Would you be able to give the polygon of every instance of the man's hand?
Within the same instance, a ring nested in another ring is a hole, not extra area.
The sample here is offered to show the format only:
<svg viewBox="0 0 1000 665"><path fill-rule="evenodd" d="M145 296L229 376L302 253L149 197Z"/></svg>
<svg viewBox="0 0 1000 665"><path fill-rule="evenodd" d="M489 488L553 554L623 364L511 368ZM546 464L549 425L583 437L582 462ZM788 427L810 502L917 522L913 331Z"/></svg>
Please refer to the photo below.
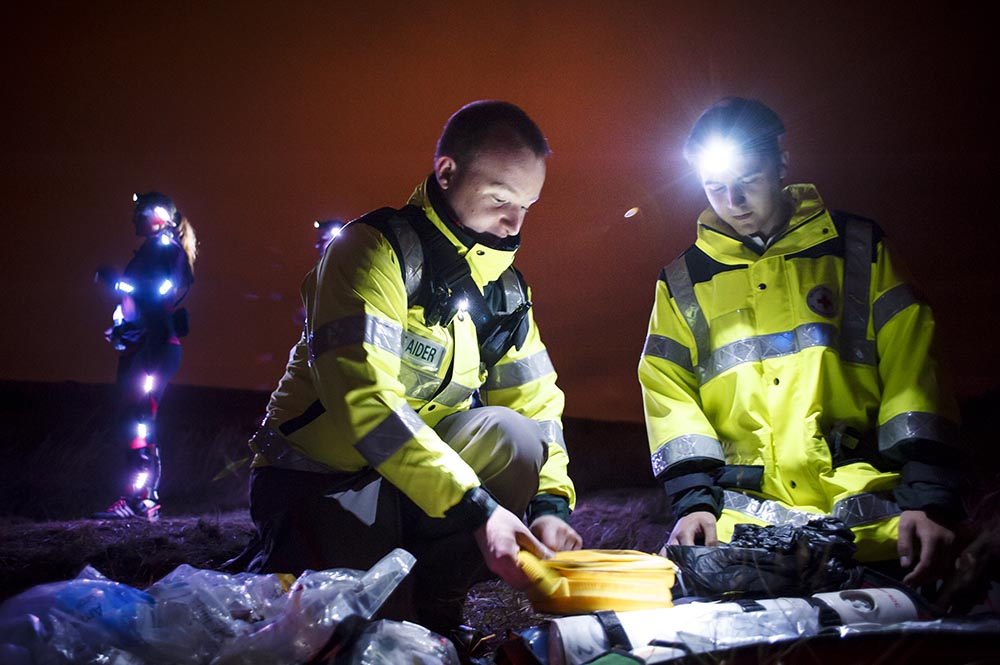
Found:
<svg viewBox="0 0 1000 665"><path fill-rule="evenodd" d="M900 564L904 569L913 568L903 579L904 583L911 586L919 586L924 583L939 579L950 571L954 561L952 547L955 540L954 532L931 519L924 511L909 510L902 512L899 520L898 549Z"/></svg>
<svg viewBox="0 0 1000 665"><path fill-rule="evenodd" d="M582 545L582 538L570 525L563 520L553 515L542 515L533 521L530 527L531 533L546 546L555 551L572 550L579 550Z"/></svg>
<svg viewBox="0 0 1000 665"><path fill-rule="evenodd" d="M518 517L499 505L486 522L474 531L475 540L489 569L513 588L521 590L529 588L532 583L518 565L517 556L520 549L526 549L540 559L550 558L552 554L549 548L537 539Z"/></svg>
<svg viewBox="0 0 1000 665"><path fill-rule="evenodd" d="M667 542L668 545L689 545L703 544L707 546L714 546L718 545L716 526L716 518L713 513L706 511L696 511L683 516L676 522Z"/></svg>

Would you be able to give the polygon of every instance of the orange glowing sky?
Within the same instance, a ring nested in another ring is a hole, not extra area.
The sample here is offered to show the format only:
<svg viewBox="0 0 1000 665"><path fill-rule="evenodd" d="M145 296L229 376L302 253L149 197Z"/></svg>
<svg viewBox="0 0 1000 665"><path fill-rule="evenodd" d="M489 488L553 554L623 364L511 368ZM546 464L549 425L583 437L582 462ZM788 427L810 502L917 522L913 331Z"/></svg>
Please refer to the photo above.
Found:
<svg viewBox="0 0 1000 665"><path fill-rule="evenodd" d="M116 355L103 339L114 301L91 280L97 265L123 266L138 243L129 226L132 192L158 189L171 195L199 232L201 255L188 305L192 328L176 382L270 390L281 375L288 350L299 334L296 316L299 281L315 259L313 219L352 218L383 205L399 206L430 169L434 143L446 118L465 102L485 98L507 99L523 107L541 125L554 149L542 198L527 218L517 264L533 286L536 317L567 396L567 415L608 420L642 420L636 371L658 271L694 240L694 220L705 200L679 154L686 131L701 109L727 94L757 97L772 105L787 122L791 181L814 182L830 206L878 219L939 315L942 347L964 396L995 386L1000 369L996 232L991 227L996 187L992 171L994 59L985 19L965 3L919 5L885 3L565 2L383 2L39 3L9 11L3 32L4 78L2 182L4 307L0 379L112 382Z"/></svg>

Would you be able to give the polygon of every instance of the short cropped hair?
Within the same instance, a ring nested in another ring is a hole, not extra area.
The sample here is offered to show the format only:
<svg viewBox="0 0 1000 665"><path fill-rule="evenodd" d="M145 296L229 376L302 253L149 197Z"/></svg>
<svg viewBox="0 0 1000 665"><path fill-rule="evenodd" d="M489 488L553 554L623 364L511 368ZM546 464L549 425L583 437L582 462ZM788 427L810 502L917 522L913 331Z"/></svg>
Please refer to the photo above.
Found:
<svg viewBox="0 0 1000 665"><path fill-rule="evenodd" d="M698 157L705 146L712 138L719 137L733 142L740 151L746 153L759 153L776 158L780 155L779 138L786 131L782 121L774 111L760 101L733 96L724 98L704 111L695 122L684 146L684 156L690 165L696 166Z"/></svg>
<svg viewBox="0 0 1000 665"><path fill-rule="evenodd" d="M490 100L482 100L467 104L453 114L448 120L438 141L435 153L435 160L444 155L451 157L460 166L465 165L482 150L497 146L527 148L540 158L544 158L552 154L547 141L539 126L522 110L509 102Z"/></svg>

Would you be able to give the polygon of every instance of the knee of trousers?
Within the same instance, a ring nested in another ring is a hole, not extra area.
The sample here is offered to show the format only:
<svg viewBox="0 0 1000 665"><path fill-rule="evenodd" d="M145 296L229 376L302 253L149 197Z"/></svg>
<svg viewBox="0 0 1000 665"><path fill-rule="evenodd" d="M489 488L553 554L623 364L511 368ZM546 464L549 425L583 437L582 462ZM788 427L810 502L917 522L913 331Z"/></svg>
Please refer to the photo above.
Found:
<svg viewBox="0 0 1000 665"><path fill-rule="evenodd" d="M544 434L537 422L505 407L481 407L468 412L468 416L458 435L467 441L458 442L459 451L474 468L483 469L482 477L508 473L517 475L538 474L547 457L547 445Z"/></svg>
<svg viewBox="0 0 1000 665"><path fill-rule="evenodd" d="M481 407L445 418L435 429L475 472L483 483L494 495L501 504L516 513L523 512L528 502L537 490L541 468L547 458L547 444L544 433L537 423L505 407Z"/></svg>

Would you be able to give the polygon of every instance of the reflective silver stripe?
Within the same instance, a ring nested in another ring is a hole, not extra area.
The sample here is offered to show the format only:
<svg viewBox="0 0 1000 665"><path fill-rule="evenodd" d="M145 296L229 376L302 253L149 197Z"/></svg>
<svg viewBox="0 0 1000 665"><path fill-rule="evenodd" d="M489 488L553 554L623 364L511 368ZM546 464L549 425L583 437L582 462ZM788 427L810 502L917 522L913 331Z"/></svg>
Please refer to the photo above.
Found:
<svg viewBox="0 0 1000 665"><path fill-rule="evenodd" d="M434 395L443 380L436 375L420 371L405 364L400 363L399 378L405 389L405 394L409 397L426 401Z"/></svg>
<svg viewBox="0 0 1000 665"><path fill-rule="evenodd" d="M690 350L679 342L670 338L653 334L647 336L642 354L663 359L673 363L692 373L693 369Z"/></svg>
<svg viewBox="0 0 1000 665"><path fill-rule="evenodd" d="M651 456L651 461L654 478L658 476L670 467L679 462L692 458L708 458L726 462L721 444L718 440L710 436L695 434L686 434L668 441L660 446Z"/></svg>
<svg viewBox="0 0 1000 665"><path fill-rule="evenodd" d="M505 300L505 309L500 314L513 312L515 308L527 300L527 295L522 288L521 281L517 276L513 268L509 268L501 274L500 280L504 290Z"/></svg>
<svg viewBox="0 0 1000 665"><path fill-rule="evenodd" d="M947 444L953 444L957 441L959 428L956 424L943 417L932 413L911 411L897 415L878 428L879 451L885 452L891 449L904 440L917 438L940 442Z"/></svg>
<svg viewBox="0 0 1000 665"><path fill-rule="evenodd" d="M290 444L281 434L266 426L262 426L250 440L250 445L253 450L263 456L272 467L294 470L326 473L335 472L335 470L322 463L307 457L297 451Z"/></svg>
<svg viewBox="0 0 1000 665"><path fill-rule="evenodd" d="M526 358L494 366L489 372L489 376L483 387L486 390L495 390L520 386L555 372L547 351L542 350Z"/></svg>
<svg viewBox="0 0 1000 665"><path fill-rule="evenodd" d="M820 346L837 349L837 330L832 324L822 323L811 323L798 326L795 330L758 336L736 341L719 348L712 353L709 366L701 371L700 382L704 383L725 371L742 363L759 361L797 353L806 348Z"/></svg>
<svg viewBox="0 0 1000 665"><path fill-rule="evenodd" d="M709 341L709 326L702 310L696 298L685 258L682 256L666 267L665 271L668 285L676 303L694 336L697 352L699 365L703 365L708 359L710 350Z"/></svg>
<svg viewBox="0 0 1000 665"><path fill-rule="evenodd" d="M901 512L895 502L873 493L862 493L840 500L834 505L832 514L813 513L794 509L772 500L760 499L732 490L724 490L724 507L772 525L801 527L813 520L824 517L834 517L841 520L849 528L854 528L893 517Z"/></svg>
<svg viewBox="0 0 1000 665"><path fill-rule="evenodd" d="M812 520L824 516L821 514L811 513L790 508L775 501L760 499L738 492L730 490L724 490L724 507L764 522L778 526L789 525L800 527Z"/></svg>
<svg viewBox="0 0 1000 665"><path fill-rule="evenodd" d="M873 323L876 336L886 323L896 315L911 305L919 301L909 284L900 284L886 292L873 303Z"/></svg>
<svg viewBox="0 0 1000 665"><path fill-rule="evenodd" d="M448 407L454 407L462 404L470 398L476 389L452 382L439 394L434 399L434 401Z"/></svg>
<svg viewBox="0 0 1000 665"><path fill-rule="evenodd" d="M308 341L310 362L329 350L342 346L357 344L362 342L371 344L399 356L401 347L403 330L398 324L368 315L357 315L327 322L314 331L310 336Z"/></svg>
<svg viewBox="0 0 1000 665"><path fill-rule="evenodd" d="M871 279L872 233L870 224L856 220L848 220L845 229L845 250L843 286L843 306L841 322L840 355L845 361L876 365L875 346L867 341L867 330L870 304L869 295Z"/></svg>
<svg viewBox="0 0 1000 665"><path fill-rule="evenodd" d="M902 512L898 505L892 499L872 493L863 493L839 500L835 503L831 514L845 523L848 527L852 528L880 521L898 515Z"/></svg>
<svg viewBox="0 0 1000 665"><path fill-rule="evenodd" d="M418 414L410 407L404 404L391 413L378 425L355 444L356 449L373 468L377 468L415 436L422 428L426 426Z"/></svg>
<svg viewBox="0 0 1000 665"><path fill-rule="evenodd" d="M424 259L421 242L417 233L405 219L397 216L392 216L387 224L396 236L401 256L399 257L403 264L403 275L408 301L412 301L416 295L421 283Z"/></svg>
<svg viewBox="0 0 1000 665"><path fill-rule="evenodd" d="M538 421L538 424L542 431L546 441L555 441L565 451L567 450L563 431L558 422L554 420Z"/></svg>

